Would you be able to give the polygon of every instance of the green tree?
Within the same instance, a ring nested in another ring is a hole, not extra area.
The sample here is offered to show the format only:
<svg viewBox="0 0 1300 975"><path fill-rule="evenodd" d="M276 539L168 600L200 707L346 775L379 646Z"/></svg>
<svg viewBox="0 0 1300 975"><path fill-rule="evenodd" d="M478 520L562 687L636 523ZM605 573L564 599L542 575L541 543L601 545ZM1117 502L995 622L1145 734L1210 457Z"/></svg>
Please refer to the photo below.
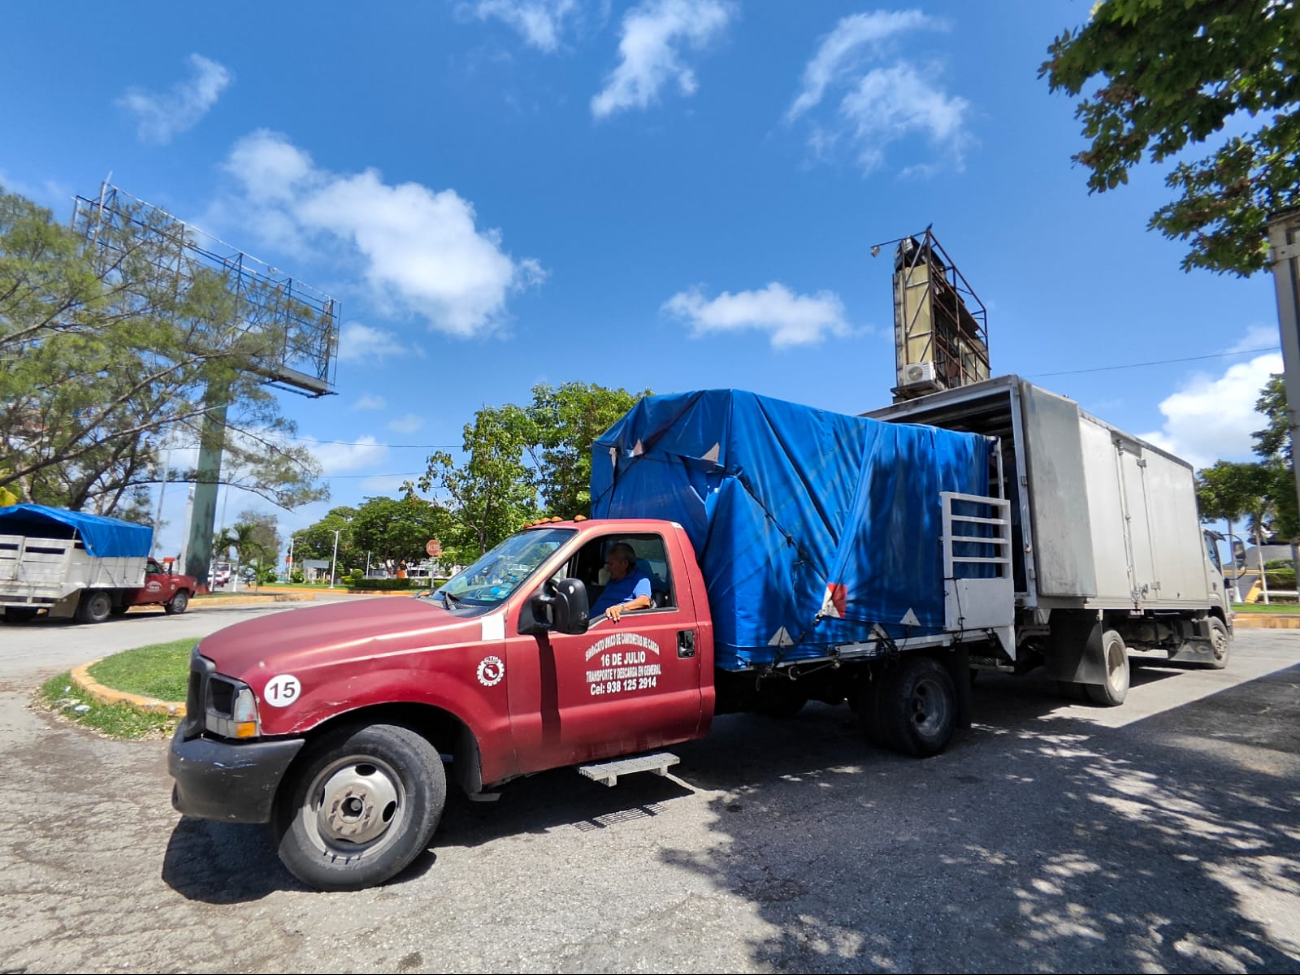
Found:
<svg viewBox="0 0 1300 975"><path fill-rule="evenodd" d="M237 564L240 570L248 566L254 566L258 572L256 578L260 581L263 575L263 569L268 565L273 565L279 548L279 542L275 516L248 510L241 513L236 523L226 528L214 538L213 553L234 551Z"/></svg>
<svg viewBox="0 0 1300 975"><path fill-rule="evenodd" d="M533 401L526 411L534 427L535 444L530 450L534 466L534 477L548 514L569 518L590 513L590 480L593 442L649 392L635 393L582 382L569 382L556 387L541 383L532 389Z"/></svg>
<svg viewBox="0 0 1300 975"><path fill-rule="evenodd" d="M1077 97L1097 77L1101 86L1075 109L1089 147L1072 157L1087 168L1089 191L1102 193L1128 182L1129 170L1148 156L1151 163L1169 162L1224 131L1226 126L1254 128L1246 134L1222 136L1220 146L1202 159L1179 159L1165 179L1177 197L1150 217L1149 228L1192 245L1181 263L1185 271L1197 267L1247 276L1268 266L1264 233L1267 214L1300 203L1300 37L1295 0L1104 0L1094 5L1088 24L1062 33L1053 42L1038 75L1047 77L1051 89Z"/></svg>
<svg viewBox="0 0 1300 975"><path fill-rule="evenodd" d="M287 507L324 497L317 464L306 449L293 443L294 425L282 417L264 376L291 337L285 328L261 312L256 288L234 289L227 275L197 265L190 257L183 225L140 206L125 208L117 220L70 229L57 224L49 211L0 189L0 458L0 486L36 502L109 513L147 514L147 486L160 480L159 452L164 443L179 447L196 445L203 420L217 397L226 403L227 480Z"/></svg>
<svg viewBox="0 0 1300 975"><path fill-rule="evenodd" d="M373 563L396 562L400 560L414 562L426 558L425 546L429 540L446 538L451 528L451 517L442 506L408 493L404 498L370 497L359 507L352 523L352 540L359 554L363 551L370 552Z"/></svg>
<svg viewBox="0 0 1300 975"><path fill-rule="evenodd" d="M1268 494L1271 499L1274 516L1273 530L1295 544L1300 537L1300 510L1293 471L1294 462L1284 381L1282 375L1272 375L1263 389L1255 408L1269 420L1266 427L1252 434L1255 441L1254 451L1261 459L1269 480Z"/></svg>
<svg viewBox="0 0 1300 975"><path fill-rule="evenodd" d="M338 532L338 566L341 573L345 566L356 566L353 524L358 514L358 509L350 506L339 506L332 509L320 520L308 527L294 533L294 558L297 563L305 559L316 559L328 562L333 558L336 529Z"/></svg>
<svg viewBox="0 0 1300 975"><path fill-rule="evenodd" d="M538 515L537 494L533 471L525 461L525 452L535 441L535 428L525 409L509 404L501 408L485 407L477 412L473 423L464 426L464 460L457 465L448 452L440 451L429 456L427 472L417 482L422 493L437 492L449 498L449 556L456 561L472 560Z"/></svg>
<svg viewBox="0 0 1300 975"><path fill-rule="evenodd" d="M1233 524L1250 519L1252 534L1263 530L1265 521L1272 508L1271 492L1274 485L1272 475L1262 463L1235 463L1220 460L1213 465L1198 472L1196 481L1197 499L1202 519L1208 522L1227 521L1231 549L1235 536ZM1235 562L1235 548L1231 556Z"/></svg>

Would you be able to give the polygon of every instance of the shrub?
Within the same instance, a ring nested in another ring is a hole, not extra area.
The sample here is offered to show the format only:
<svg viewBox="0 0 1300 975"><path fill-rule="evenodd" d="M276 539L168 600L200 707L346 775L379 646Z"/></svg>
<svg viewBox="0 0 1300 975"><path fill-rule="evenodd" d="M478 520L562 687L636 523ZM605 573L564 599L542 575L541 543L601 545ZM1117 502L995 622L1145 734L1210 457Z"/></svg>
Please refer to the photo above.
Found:
<svg viewBox="0 0 1300 975"><path fill-rule="evenodd" d="M388 578L384 579L376 579L354 578L350 576L345 582L346 588L353 589L375 591L391 591L420 590L428 587L422 580Z"/></svg>
<svg viewBox="0 0 1300 975"><path fill-rule="evenodd" d="M1271 588L1275 588L1287 590L1291 590L1296 588L1296 572L1292 569L1279 569L1266 572L1267 585Z"/></svg>

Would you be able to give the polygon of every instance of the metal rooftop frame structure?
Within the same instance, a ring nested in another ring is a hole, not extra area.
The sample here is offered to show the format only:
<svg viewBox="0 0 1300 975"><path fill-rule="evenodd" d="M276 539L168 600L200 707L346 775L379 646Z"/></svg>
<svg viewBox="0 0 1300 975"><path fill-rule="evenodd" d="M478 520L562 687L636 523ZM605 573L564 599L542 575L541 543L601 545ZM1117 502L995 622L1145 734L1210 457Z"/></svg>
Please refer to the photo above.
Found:
<svg viewBox="0 0 1300 975"><path fill-rule="evenodd" d="M336 299L105 181L97 199L75 196L73 225L98 252L101 266L111 266L120 256L112 242L123 235L104 235L105 226L124 230L153 244L158 265L175 273L178 290L201 268L221 275L236 298L238 311L245 328L273 328L283 331L284 343L276 360L265 363L261 372L273 386L313 397L334 394L340 304Z"/></svg>
<svg viewBox="0 0 1300 975"><path fill-rule="evenodd" d="M896 249L893 275L897 380L896 401L986 380L991 376L986 308L928 227L922 234L901 238Z"/></svg>

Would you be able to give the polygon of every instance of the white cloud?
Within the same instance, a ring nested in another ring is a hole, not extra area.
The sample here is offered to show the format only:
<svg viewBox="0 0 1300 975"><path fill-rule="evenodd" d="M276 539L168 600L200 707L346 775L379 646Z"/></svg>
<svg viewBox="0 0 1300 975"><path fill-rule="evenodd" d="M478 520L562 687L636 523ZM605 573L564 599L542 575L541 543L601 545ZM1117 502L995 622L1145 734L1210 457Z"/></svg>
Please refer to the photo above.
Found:
<svg viewBox="0 0 1300 975"><path fill-rule="evenodd" d="M843 18L832 32L824 38L815 56L805 67L802 90L787 112L787 119L792 120L814 107L820 102L828 86L849 69L857 64L865 49L879 48L883 42L903 32L931 26L939 23L917 10L907 11L878 11L853 15Z"/></svg>
<svg viewBox="0 0 1300 975"><path fill-rule="evenodd" d="M417 481L423 472L415 474L403 474L381 475L363 479L359 486L359 493L368 496L398 496L404 483Z"/></svg>
<svg viewBox="0 0 1300 975"><path fill-rule="evenodd" d="M128 89L116 103L136 117L137 133L141 141L165 145L176 135L192 128L212 107L233 79L229 70L219 63L195 53L188 57L192 72L187 80L175 83L167 92L150 92L137 88Z"/></svg>
<svg viewBox="0 0 1300 975"><path fill-rule="evenodd" d="M865 173L884 164L886 148L911 136L922 137L943 160L943 165L961 169L963 152L971 139L966 127L969 102L944 90L938 80L942 70L937 64L922 64L897 55L895 41L903 34L920 30L947 31L947 23L918 11L881 11L851 15L840 20L805 67L801 89L785 114L789 124L809 115L808 145L814 158L825 158L841 139L856 147L857 161ZM936 171L941 164L932 159L900 166L903 175L927 174ZM832 90L841 93L834 111L815 112Z"/></svg>
<svg viewBox="0 0 1300 975"><path fill-rule="evenodd" d="M406 413L401 417L393 420L388 423L388 427L393 430L404 433L414 433L423 427L424 423L423 418L416 414L412 413Z"/></svg>
<svg viewBox="0 0 1300 975"><path fill-rule="evenodd" d="M695 335L751 330L769 332L772 346L778 348L819 342L827 335L842 337L851 334L842 300L835 293L824 291L811 295L797 295L780 283L772 282L764 289L733 294L726 292L711 300L706 300L699 288L678 293L664 303L663 309L689 323Z"/></svg>
<svg viewBox="0 0 1300 975"><path fill-rule="evenodd" d="M381 410L388 405L384 397L367 393L362 395L352 406L352 410Z"/></svg>
<svg viewBox="0 0 1300 975"><path fill-rule="evenodd" d="M1233 365L1217 378L1202 374L1191 377L1174 393L1158 405L1165 419L1160 430L1140 435L1145 439L1185 459L1199 469L1220 459L1240 461L1253 459L1251 433L1266 426L1265 418L1253 409L1261 391L1271 375L1282 372L1281 353L1267 353Z"/></svg>
<svg viewBox="0 0 1300 975"><path fill-rule="evenodd" d="M546 53L552 53L558 50L566 21L578 10L577 0L478 0L472 6L472 13L481 20L493 18L503 21L521 35L525 43Z"/></svg>
<svg viewBox="0 0 1300 975"><path fill-rule="evenodd" d="M386 459L389 452L387 446L377 442L373 435L366 435L351 443L337 443L321 442L311 438L304 438L307 447L321 465L323 474L327 476L355 470L376 464Z"/></svg>
<svg viewBox="0 0 1300 975"><path fill-rule="evenodd" d="M660 89L674 80L683 96L691 96L698 86L693 71L682 59L681 48L687 46L699 51L715 40L738 13L738 7L729 0L645 0L624 15L619 50L620 62L607 78L605 86L591 101L592 114L599 119L630 108L645 108L658 101Z"/></svg>
<svg viewBox="0 0 1300 975"><path fill-rule="evenodd" d="M1251 325L1244 336L1229 351L1247 353L1278 348L1280 344L1280 338L1278 326L1274 325Z"/></svg>
<svg viewBox="0 0 1300 975"><path fill-rule="evenodd" d="M341 330L338 347L338 357L340 361L352 362L377 361L407 353L406 347L389 331L350 321Z"/></svg>
<svg viewBox="0 0 1300 975"><path fill-rule="evenodd" d="M387 184L375 168L352 174L330 172L315 165L310 156L279 133L260 129L238 141L224 166L239 184L240 194L217 205L223 220L237 220L267 241L296 255L316 249L332 252L341 262L359 264L376 301L388 309L424 318L432 328L463 337L491 331L504 322L509 292L541 282L546 274L535 259L515 259L503 251L500 231L477 228L474 206L451 189L436 191L418 183Z"/></svg>

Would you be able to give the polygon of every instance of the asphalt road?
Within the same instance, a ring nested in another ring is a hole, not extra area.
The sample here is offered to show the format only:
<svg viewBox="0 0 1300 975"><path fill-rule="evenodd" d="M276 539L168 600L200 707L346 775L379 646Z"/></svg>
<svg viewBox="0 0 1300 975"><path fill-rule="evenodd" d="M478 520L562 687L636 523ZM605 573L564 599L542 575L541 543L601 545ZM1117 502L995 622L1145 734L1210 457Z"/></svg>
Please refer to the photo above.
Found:
<svg viewBox="0 0 1300 975"><path fill-rule="evenodd" d="M106 741L26 707L39 676L127 645L189 635L262 610L231 609L157 621L116 620L99 627L0 628L0 754L9 791L8 827L0 831L0 971L186 971L243 972L457 971L1138 972L1300 972L1300 631L1242 630L1227 672L1142 668L1124 708L1107 710L1051 698L1042 679L984 678L976 688L977 725L942 756L919 762L864 748L847 709L812 706L790 722L736 715L718 720L713 737L675 749L682 759L675 778L635 777L610 790L563 770L521 781L493 805L452 800L431 852L383 889L324 895L304 889L282 868L261 828L181 820L170 808L164 744Z"/></svg>

